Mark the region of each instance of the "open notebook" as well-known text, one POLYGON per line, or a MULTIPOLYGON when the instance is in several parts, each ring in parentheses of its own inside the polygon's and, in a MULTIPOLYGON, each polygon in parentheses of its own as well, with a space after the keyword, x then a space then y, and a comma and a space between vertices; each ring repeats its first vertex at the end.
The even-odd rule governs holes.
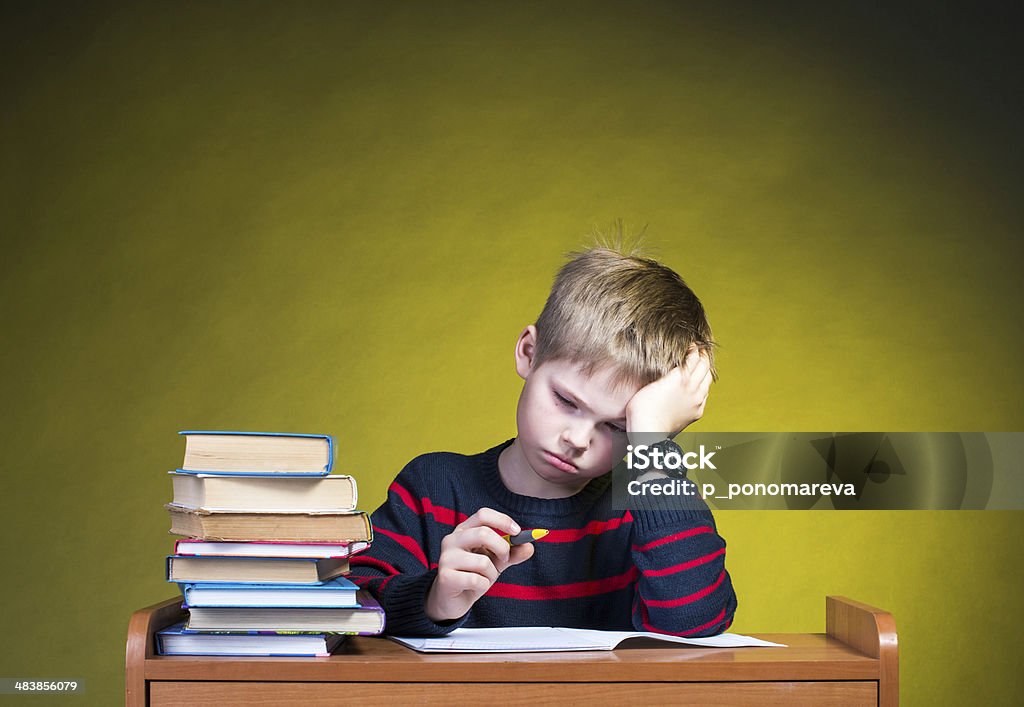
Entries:
POLYGON ((785 645, 738 634, 725 633, 716 636, 699 638, 685 638, 650 632, 609 631, 550 627, 509 627, 497 628, 457 629, 442 637, 387 637, 419 652, 537 652, 611 650, 627 639, 636 638, 646 638, 701 647, 718 647, 729 648, 750 646, 765 647, 785 647, 785 645))

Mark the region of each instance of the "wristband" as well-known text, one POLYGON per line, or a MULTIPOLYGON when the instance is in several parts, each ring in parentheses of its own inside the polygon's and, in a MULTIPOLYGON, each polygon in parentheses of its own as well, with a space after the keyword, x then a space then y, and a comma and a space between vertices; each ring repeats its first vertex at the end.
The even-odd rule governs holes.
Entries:
MULTIPOLYGON (((656 449, 661 452, 660 459, 664 460, 669 453, 675 453, 678 459, 682 459, 683 451, 679 445, 674 442, 671 438, 665 438, 648 446, 652 450, 656 449)), ((669 477, 674 479, 687 480, 686 468, 682 466, 674 467, 668 467, 658 466, 652 458, 652 467, 663 473, 669 477)))

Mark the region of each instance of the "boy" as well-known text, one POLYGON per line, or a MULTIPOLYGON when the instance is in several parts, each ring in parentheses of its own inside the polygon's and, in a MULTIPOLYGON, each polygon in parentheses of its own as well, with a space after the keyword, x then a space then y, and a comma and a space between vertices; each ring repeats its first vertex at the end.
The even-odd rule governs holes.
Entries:
MULTIPOLYGON (((431 453, 412 460, 391 485, 386 502, 372 514, 376 540, 368 551, 351 559, 352 579, 378 598, 387 613, 387 632, 397 635, 443 635, 458 627, 549 626, 652 631, 688 636, 714 635, 729 628, 737 602, 724 562, 725 545, 703 500, 695 510, 612 510, 610 469, 625 456, 627 443, 673 436, 702 415, 713 375, 712 336, 700 302, 675 272, 654 261, 599 247, 577 254, 560 270, 538 322, 523 329, 515 346, 516 371, 525 381, 517 409, 517 437, 478 454, 431 453), (501 536, 535 528, 549 529, 550 534, 532 543, 512 546, 501 536)), ((665 476, 648 472, 641 482, 665 476)))

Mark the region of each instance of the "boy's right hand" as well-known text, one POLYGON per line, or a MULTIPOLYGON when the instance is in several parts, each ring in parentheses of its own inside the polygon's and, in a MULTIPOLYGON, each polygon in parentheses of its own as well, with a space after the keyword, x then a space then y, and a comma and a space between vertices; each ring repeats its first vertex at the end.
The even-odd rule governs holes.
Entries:
POLYGON ((637 433, 657 433, 672 438, 703 415, 713 377, 709 357, 694 344, 688 350, 683 365, 673 368, 665 375, 637 391, 629 401, 626 409, 628 438, 635 444, 651 442, 637 437, 637 433))
POLYGON ((534 545, 529 543, 513 547, 500 535, 505 534, 513 535, 521 531, 519 526, 507 515, 488 508, 482 508, 458 525, 442 542, 436 577, 427 595, 425 609, 427 616, 437 623, 461 618, 490 587, 507 567, 521 563, 534 555, 534 545))

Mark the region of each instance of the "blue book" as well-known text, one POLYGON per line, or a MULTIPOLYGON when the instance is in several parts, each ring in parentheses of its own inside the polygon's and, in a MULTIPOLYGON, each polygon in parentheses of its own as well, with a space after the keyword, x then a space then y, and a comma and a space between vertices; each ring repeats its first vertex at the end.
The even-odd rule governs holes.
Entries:
POLYGON ((278 656, 327 656, 345 639, 344 635, 285 633, 266 631, 250 631, 242 633, 201 633, 185 631, 183 622, 156 632, 157 652, 162 655, 204 655, 259 656, 271 657, 278 656))
POLYGON ((385 625, 385 613, 377 600, 361 590, 358 594, 359 607, 282 607, 189 607, 189 620, 184 627, 184 632, 246 633, 250 631, 265 631, 282 632, 376 635, 383 632, 385 625))
POLYGON ((187 608, 231 606, 235 607, 318 608, 357 608, 361 606, 357 598, 358 586, 344 577, 337 577, 318 585, 303 586, 272 584, 211 583, 201 584, 180 584, 187 608))
POLYGON ((186 438, 185 456, 182 466, 176 470, 182 473, 268 475, 327 476, 333 468, 335 453, 335 441, 331 435, 261 432, 185 430, 178 433, 186 438))

